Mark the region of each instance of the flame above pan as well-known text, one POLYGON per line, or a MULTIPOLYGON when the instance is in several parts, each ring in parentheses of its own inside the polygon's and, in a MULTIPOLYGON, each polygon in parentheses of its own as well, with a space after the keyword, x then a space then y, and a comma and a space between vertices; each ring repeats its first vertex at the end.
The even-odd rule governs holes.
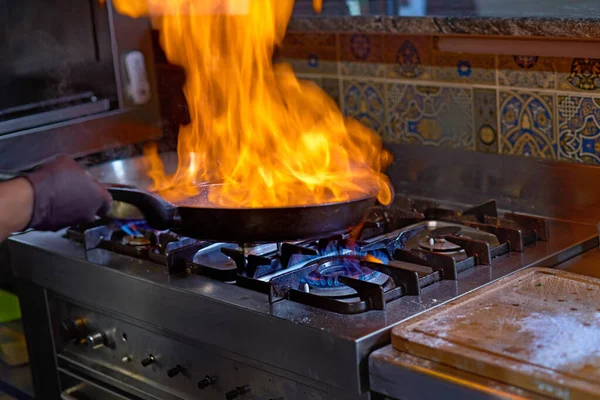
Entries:
MULTIPOLYGON (((176 201, 196 196, 204 183, 218 183, 208 196, 211 203, 225 207, 284 207, 348 201, 360 197, 376 195, 381 203, 388 204, 392 196, 387 178, 382 172, 391 161, 391 155, 383 149, 380 137, 357 121, 344 118, 334 101, 314 84, 298 80, 288 65, 272 65, 273 49, 282 42, 293 6, 293 0, 116 0, 115 5, 121 13, 136 17, 149 14, 160 31, 161 44, 170 61, 183 67, 186 72, 185 94, 192 123, 180 129, 178 145, 179 164, 176 172, 171 175, 166 173, 155 148, 151 146, 146 152, 154 185, 151 189, 160 192, 167 200, 176 201)), ((314 9, 320 11, 323 2, 315 0, 314 9)))

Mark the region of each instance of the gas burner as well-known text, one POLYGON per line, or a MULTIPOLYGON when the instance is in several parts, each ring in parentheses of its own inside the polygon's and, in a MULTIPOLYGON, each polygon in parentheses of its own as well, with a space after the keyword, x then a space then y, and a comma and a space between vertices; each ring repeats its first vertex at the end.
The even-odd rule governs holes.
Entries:
POLYGON ((485 231, 454 223, 450 223, 442 221, 426 221, 426 229, 412 237, 406 242, 405 249, 409 250, 418 249, 445 254, 459 260, 467 258, 467 255, 462 245, 446 239, 450 236, 480 241, 488 243, 491 248, 497 247, 500 243, 495 235, 485 231))
POLYGON ((367 267, 362 264, 363 258, 357 257, 327 257, 329 258, 312 261, 319 264, 318 268, 306 275, 301 281, 301 290, 317 295, 332 297, 337 297, 356 296, 357 292, 353 289, 340 281, 340 277, 344 277, 369 282, 376 284, 383 284, 390 279, 384 274, 367 267))
POLYGON ((461 246, 453 243, 446 240, 446 236, 460 236, 462 233, 462 227, 458 226, 446 226, 434 229, 427 234, 426 236, 419 240, 419 246, 423 249, 436 252, 456 252, 461 250, 461 246))
MULTIPOLYGON (((354 314, 372 310, 385 310, 386 304, 403 296, 419 296, 421 289, 441 281, 459 279, 459 274, 479 265, 491 265, 492 259, 512 252, 522 252, 525 246, 535 244, 537 240, 549 240, 548 222, 543 219, 512 213, 498 217, 495 202, 490 201, 465 211, 439 208, 437 203, 400 198, 390 206, 373 208, 362 229, 328 237, 291 242, 256 244, 215 243, 187 238, 170 231, 156 231, 141 220, 98 220, 93 223, 69 228, 66 236, 70 239, 82 243, 87 251, 98 248, 154 262, 165 266, 169 274, 200 275, 267 294, 270 304, 285 299, 343 314, 354 314), (441 218, 423 220, 425 212, 441 218)), ((106 253, 86 252, 87 259, 106 253)))
POLYGON ((142 235, 125 235, 122 239, 123 244, 131 246, 150 246, 151 244, 151 240, 146 237, 142 235))

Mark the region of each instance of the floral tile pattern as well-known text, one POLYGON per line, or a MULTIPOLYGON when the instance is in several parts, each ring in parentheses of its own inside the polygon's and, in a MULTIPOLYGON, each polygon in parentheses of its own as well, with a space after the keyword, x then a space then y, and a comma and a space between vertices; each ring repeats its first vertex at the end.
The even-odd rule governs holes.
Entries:
POLYGON ((473 91, 474 105, 474 120, 475 142, 476 150, 484 152, 497 153, 499 150, 499 146, 497 120, 497 100, 496 91, 491 89, 476 89, 473 91))
POLYGON ((388 102, 388 123, 386 137, 391 140, 399 142, 440 146, 473 150, 474 145, 473 134, 473 100, 471 88, 454 88, 410 85, 397 83, 392 83, 387 86, 388 102))
POLYGON ((401 79, 431 79, 431 66, 432 38, 428 36, 383 35, 383 56, 387 71, 387 77, 401 79))
POLYGON ((526 56, 510 56, 500 55, 498 61, 498 73, 499 83, 501 86, 543 89, 553 89, 555 86, 555 59, 548 57, 526 56))
POLYGON ((558 140, 559 158, 572 161, 576 161, 594 164, 600 164, 600 99, 580 96, 558 96, 557 102, 558 116, 558 140))
POLYGON ((368 77, 385 77, 385 67, 383 64, 383 39, 381 35, 353 34, 340 34, 340 49, 341 75, 368 77))
POLYGON ((555 120, 553 122, 554 102, 553 95, 530 92, 521 92, 511 91, 509 92, 500 92, 500 125, 502 145, 502 153, 506 154, 532 156, 542 158, 556 158, 555 120))
POLYGON ((562 58, 558 63, 558 89, 574 91, 582 91, 592 93, 600 92, 600 59, 590 58, 562 58))
POLYGON ((340 107, 345 114, 356 118, 390 140, 405 143, 451 147, 486 152, 554 159, 600 165, 600 55, 590 54, 599 58, 586 58, 471 54, 439 51, 434 37, 414 35, 346 33, 308 33, 290 32, 273 59, 290 63, 301 78, 312 81, 323 89, 340 107))
POLYGON ((345 115, 353 117, 365 125, 377 132, 383 134, 385 127, 386 118, 385 97, 385 83, 377 82, 350 80, 343 80, 343 102, 344 106, 343 110, 345 115))
POLYGON ((305 74, 309 73, 320 74, 330 74, 335 75, 338 73, 337 68, 337 39, 335 34, 303 33, 291 33, 285 36, 283 44, 277 53, 277 61, 281 61, 289 63, 296 73, 305 74))
POLYGON ((441 81, 458 82, 476 84, 488 84, 495 85, 496 79, 495 56, 491 55, 483 55, 465 54, 442 52, 435 52, 433 56, 434 74, 435 80, 441 81))

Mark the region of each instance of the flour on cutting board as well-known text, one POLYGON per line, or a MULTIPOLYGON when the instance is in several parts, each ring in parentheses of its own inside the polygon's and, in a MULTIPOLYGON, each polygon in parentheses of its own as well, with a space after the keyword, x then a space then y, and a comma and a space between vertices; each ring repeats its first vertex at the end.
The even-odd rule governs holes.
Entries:
POLYGON ((562 399, 577 398, 573 393, 586 395, 600 390, 600 280, 547 269, 532 269, 507 277, 485 288, 464 296, 394 328, 392 338, 393 345, 400 350, 520 387, 562 399))

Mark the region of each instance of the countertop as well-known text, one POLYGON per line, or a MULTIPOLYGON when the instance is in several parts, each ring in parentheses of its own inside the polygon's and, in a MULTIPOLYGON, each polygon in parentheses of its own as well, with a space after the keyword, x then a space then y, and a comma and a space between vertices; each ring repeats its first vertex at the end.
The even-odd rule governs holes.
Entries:
POLYGON ((399 0, 323 0, 323 11, 318 15, 312 11, 312 0, 297 0, 289 27, 290 31, 356 32, 383 33, 424 34, 428 35, 455 34, 580 38, 600 38, 600 3, 596 0, 399 0))

